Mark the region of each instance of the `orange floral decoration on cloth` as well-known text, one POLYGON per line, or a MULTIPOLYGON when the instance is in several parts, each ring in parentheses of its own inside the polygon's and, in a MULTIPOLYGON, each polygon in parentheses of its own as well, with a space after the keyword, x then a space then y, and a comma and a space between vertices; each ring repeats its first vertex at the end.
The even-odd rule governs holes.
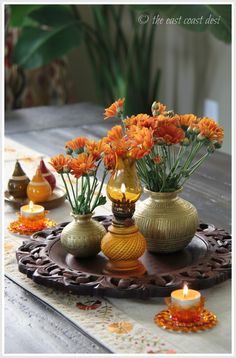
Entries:
POLYGON ((75 178, 79 178, 85 174, 91 174, 95 169, 95 163, 94 158, 92 154, 82 153, 76 158, 72 158, 70 162, 70 166, 71 172, 75 177, 75 178))
POLYGON ((69 172, 70 170, 70 164, 71 158, 68 156, 63 155, 62 153, 51 158, 51 161, 49 162, 58 173, 69 172))
POLYGON ((221 144, 223 142, 224 136, 224 132, 223 128, 219 127, 219 125, 212 119, 207 117, 203 117, 199 122, 198 124, 198 128, 200 132, 200 135, 205 138, 212 142, 215 141, 221 144))
POLYGON ((123 107, 125 99, 123 98, 124 99, 119 99, 113 103, 107 108, 105 110, 104 115, 104 119, 106 119, 118 116, 123 112, 123 107))

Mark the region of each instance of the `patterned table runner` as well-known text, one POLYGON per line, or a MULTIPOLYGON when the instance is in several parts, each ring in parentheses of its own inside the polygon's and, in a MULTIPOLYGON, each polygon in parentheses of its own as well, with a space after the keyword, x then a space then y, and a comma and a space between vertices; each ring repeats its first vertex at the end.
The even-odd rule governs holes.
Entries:
MULTIPOLYGON (((104 298, 85 296, 78 296, 62 292, 36 284, 30 279, 18 271, 15 255, 15 251, 25 239, 11 234, 7 229, 8 223, 15 219, 15 210, 6 203, 5 208, 5 274, 21 286, 35 295, 54 308, 112 351, 116 353, 158 353, 174 353, 231 353, 231 281, 229 280, 201 293, 207 297, 207 307, 218 315, 219 323, 213 330, 195 334, 182 334, 165 331, 155 325, 153 319, 155 314, 165 307, 163 298, 153 298, 149 300, 104 298)), ((42 155, 11 140, 6 138, 5 145, 5 186, 12 173, 15 159, 20 159, 23 168, 30 177, 33 173, 42 155)), ((70 221, 70 206, 65 202, 62 206, 49 212, 48 216, 58 222, 70 221)), ((110 213, 110 207, 108 203, 104 208, 98 208, 97 215, 110 213)), ((44 155, 45 163, 48 159, 44 155)))

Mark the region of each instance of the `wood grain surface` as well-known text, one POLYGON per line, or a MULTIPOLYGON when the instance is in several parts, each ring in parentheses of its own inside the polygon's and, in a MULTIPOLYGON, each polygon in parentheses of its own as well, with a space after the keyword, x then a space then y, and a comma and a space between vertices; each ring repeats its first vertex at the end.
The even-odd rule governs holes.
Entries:
POLYGON ((89 337, 82 331, 48 305, 17 285, 12 281, 5 277, 5 353, 93 353, 108 353, 109 351, 99 343, 89 337))
MULTIPOLYGON (((88 136, 97 139, 104 135, 108 129, 118 121, 114 120, 103 121, 103 108, 87 103, 82 103, 58 107, 41 107, 17 110, 6 114, 5 129, 6 136, 44 154, 51 156, 62 152, 65 141, 78 136, 88 136)), ((198 210, 200 218, 207 223, 212 223, 217 227, 222 227, 227 231, 231 232, 231 156, 218 151, 211 157, 187 183, 181 196, 195 205, 198 210)), ((41 332, 42 323, 36 319, 29 319, 21 306, 21 295, 27 295, 27 312, 34 312, 33 317, 44 310, 33 296, 28 294, 7 279, 6 286, 7 298, 5 302, 7 328, 6 333, 6 352, 16 352, 32 353, 41 349, 39 343, 38 334, 31 334, 31 338, 24 341, 25 333, 29 334, 28 324, 21 326, 24 319, 31 325, 33 320, 35 332, 41 332), (14 290, 18 290, 18 294, 14 294, 14 290)), ((64 326, 64 318, 54 311, 50 310, 50 317, 53 327, 53 333, 49 336, 46 349, 48 353, 55 353, 55 346, 58 352, 88 352, 97 352, 97 346, 93 347, 88 338, 78 333, 76 340, 69 339, 65 342, 70 342, 69 348, 63 348, 63 344, 59 345, 57 336, 65 337, 60 328, 64 326)), ((67 322, 70 332, 80 332, 68 320, 67 322)))

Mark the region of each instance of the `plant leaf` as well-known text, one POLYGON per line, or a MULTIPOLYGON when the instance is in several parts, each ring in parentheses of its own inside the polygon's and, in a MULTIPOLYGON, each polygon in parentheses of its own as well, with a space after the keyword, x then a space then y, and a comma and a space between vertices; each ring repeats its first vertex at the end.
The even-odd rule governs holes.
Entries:
POLYGON ((10 7, 10 17, 9 26, 12 27, 21 27, 28 26, 34 24, 34 21, 30 20, 28 17, 29 14, 36 9, 38 9, 42 7, 44 5, 9 5, 10 7))
POLYGON ((30 11, 29 17, 37 22, 42 25, 47 25, 53 27, 62 26, 68 23, 74 22, 75 18, 74 14, 72 11, 70 6, 60 5, 45 5, 31 12, 30 11))
POLYGON ((80 46, 82 32, 79 27, 79 21, 73 21, 73 22, 51 29, 43 30, 39 28, 29 27, 24 27, 13 52, 13 63, 17 64, 26 69, 30 69, 40 67, 59 57, 63 56, 73 48, 80 46))

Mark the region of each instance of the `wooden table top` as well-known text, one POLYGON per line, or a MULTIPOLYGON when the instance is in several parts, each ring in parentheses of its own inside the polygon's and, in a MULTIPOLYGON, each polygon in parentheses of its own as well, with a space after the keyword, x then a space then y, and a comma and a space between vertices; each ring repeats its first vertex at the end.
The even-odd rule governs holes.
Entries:
MULTIPOLYGON (((39 107, 12 111, 6 114, 5 129, 5 135, 10 138, 46 155, 51 156, 61 152, 66 141, 78 136, 87 136, 93 139, 98 139, 105 135, 108 129, 118 121, 114 120, 103 121, 103 108, 87 103, 81 103, 59 107, 39 107)), ((58 353, 58 339, 54 333, 48 336, 49 341, 45 347, 39 347, 37 343, 37 335, 41 329, 42 323, 47 326, 53 323, 54 331, 59 330, 65 339, 67 329, 71 336, 77 334, 76 339, 69 341, 69 348, 66 352, 95 353, 105 353, 109 351, 82 332, 76 333, 78 329, 69 321, 52 309, 47 308, 49 320, 43 320, 45 304, 40 301, 6 278, 5 287, 6 298, 5 303, 6 316, 5 345, 5 353, 58 353), (33 317, 34 334, 30 335, 24 334, 28 329, 27 317, 30 313, 33 317), (27 300, 27 309, 22 310, 21 299, 27 300), (13 339, 13 331, 15 336, 17 340, 13 339), (39 322, 35 317, 40 317, 39 322), (60 331, 63 324, 64 329, 60 331), (12 317, 17 318, 12 321, 12 317)), ((194 204, 197 208, 201 219, 218 227, 222 227, 230 232, 231 228, 231 156, 218 151, 194 174, 186 184, 181 196, 194 204)), ((61 353, 65 352, 61 347, 61 353)))

